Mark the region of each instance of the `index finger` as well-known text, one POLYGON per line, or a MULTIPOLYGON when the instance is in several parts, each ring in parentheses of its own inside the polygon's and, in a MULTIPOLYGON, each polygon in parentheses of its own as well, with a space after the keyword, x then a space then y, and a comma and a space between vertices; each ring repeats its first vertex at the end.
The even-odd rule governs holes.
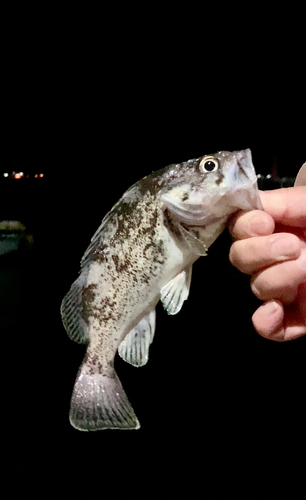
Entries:
POLYGON ((233 215, 230 219, 228 224, 228 228, 231 235, 236 239, 244 239, 256 236, 264 236, 272 234, 275 228, 274 220, 269 214, 263 211, 259 210, 255 210, 247 212, 240 210, 233 215))
POLYGON ((301 187, 285 188, 268 191, 260 191, 260 197, 263 204, 264 210, 272 216, 275 222, 285 225, 297 227, 306 227, 306 186, 299 186, 301 187))

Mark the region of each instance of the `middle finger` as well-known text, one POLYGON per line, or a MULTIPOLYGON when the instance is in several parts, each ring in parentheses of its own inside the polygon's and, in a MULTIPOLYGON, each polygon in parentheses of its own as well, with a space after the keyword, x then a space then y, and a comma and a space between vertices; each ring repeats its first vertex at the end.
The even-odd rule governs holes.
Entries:
POLYGON ((262 269, 276 263, 298 258, 301 252, 301 244, 298 237, 289 233, 275 233, 271 235, 255 237, 236 241, 231 245, 229 258, 232 264, 242 272, 249 274, 257 273, 262 269))

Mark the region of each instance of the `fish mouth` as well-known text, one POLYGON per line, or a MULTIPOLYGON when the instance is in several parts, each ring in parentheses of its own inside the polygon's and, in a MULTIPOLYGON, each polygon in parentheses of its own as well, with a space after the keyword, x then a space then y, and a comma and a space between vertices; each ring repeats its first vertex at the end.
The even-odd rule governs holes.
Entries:
POLYGON ((200 229, 205 229, 206 225, 189 225, 181 221, 180 224, 185 230, 189 232, 193 230, 200 229))
POLYGON ((252 162, 252 158, 250 149, 245 150, 241 151, 239 155, 237 155, 237 164, 238 168, 236 171, 238 175, 240 182, 246 181, 246 180, 250 181, 254 180, 255 172, 252 162))

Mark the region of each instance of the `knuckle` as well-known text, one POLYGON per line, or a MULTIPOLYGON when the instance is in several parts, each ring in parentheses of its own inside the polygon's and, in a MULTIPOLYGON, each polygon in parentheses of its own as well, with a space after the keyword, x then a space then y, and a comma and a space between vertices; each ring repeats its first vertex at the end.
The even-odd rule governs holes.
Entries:
POLYGON ((296 298, 298 286, 292 272, 291 266, 286 266, 284 262, 265 269, 252 277, 251 282, 251 290, 257 298, 264 301, 272 299, 277 299, 286 304, 291 304, 296 298), (290 276, 292 276, 292 280, 290 280, 290 276))
POLYGON ((247 267, 247 262, 246 255, 242 247, 244 247, 243 246, 240 241, 236 241, 238 242, 233 243, 230 249, 229 257, 230 263, 240 271, 245 273, 248 266, 247 267))

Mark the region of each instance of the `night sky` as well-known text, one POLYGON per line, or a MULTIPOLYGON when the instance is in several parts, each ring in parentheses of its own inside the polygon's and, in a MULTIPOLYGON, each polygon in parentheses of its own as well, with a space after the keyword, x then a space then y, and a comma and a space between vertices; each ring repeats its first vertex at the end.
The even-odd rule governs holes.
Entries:
POLYGON ((44 170, 52 177, 76 175, 84 172, 85 176, 115 177, 117 181, 130 177, 138 169, 140 176, 163 167, 170 163, 183 161, 221 150, 235 150, 248 148, 252 150, 255 168, 258 173, 269 173, 273 165, 277 165, 279 176, 295 176, 306 155, 304 118, 302 109, 294 108, 294 113, 289 109, 260 106, 259 110, 252 102, 232 101, 214 106, 210 102, 182 103, 174 95, 164 96, 161 102, 156 95, 129 95, 124 98, 115 94, 108 100, 95 102, 96 93, 87 104, 84 96, 78 101, 60 95, 58 100, 36 103, 13 102, 14 115, 8 115, 4 131, 2 171, 7 168, 31 171, 44 170))
MULTIPOLYGON (((103 184, 105 180, 127 187, 138 178, 167 165, 221 150, 251 149, 256 172, 266 174, 276 165, 279 176, 295 176, 306 156, 305 133, 305 101, 298 91, 288 87, 288 81, 272 67, 255 66, 253 61, 238 62, 228 57, 221 61, 207 61, 203 68, 190 65, 180 67, 176 58, 166 60, 153 58, 153 51, 144 60, 124 50, 115 57, 102 58, 98 64, 94 54, 63 51, 57 59, 51 56, 51 48, 37 61, 35 52, 25 57, 21 47, 17 59, 6 74, 2 111, 3 132, 2 139, 2 170, 45 171, 51 178, 62 177, 62 182, 73 177, 76 188, 83 186, 86 178, 93 176, 103 184), (77 179, 84 171, 80 184, 77 179)), ((298 68, 295 76, 298 80, 298 68)))

